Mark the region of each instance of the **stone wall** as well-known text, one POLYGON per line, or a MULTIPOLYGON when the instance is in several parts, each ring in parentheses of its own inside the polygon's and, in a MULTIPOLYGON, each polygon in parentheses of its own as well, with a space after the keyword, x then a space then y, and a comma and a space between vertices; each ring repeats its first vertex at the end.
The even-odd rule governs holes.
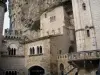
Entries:
POLYGON ((11 23, 12 27, 10 28, 19 29, 24 28, 23 30, 28 28, 25 28, 25 26, 28 25, 30 20, 35 21, 39 19, 40 19, 40 15, 47 9, 52 8, 50 7, 56 6, 60 3, 67 1, 68 0, 61 0, 63 1, 59 0, 51 0, 53 1, 49 0, 20 0, 22 1, 18 0, 16 0, 12 1, 14 0, 9 0, 10 4, 9 6, 10 12, 11 23))
POLYGON ((0 61, 0 75, 3 75, 7 72, 5 71, 17 71, 17 74, 20 75, 25 75, 25 59, 22 57, 10 57, 8 56, 6 57, 7 56, 3 57, 0 59, 1 60, 3 61, 0 61), (3 74, 2 73, 3 71, 3 74))
MULTIPOLYGON (((99 11, 100 7, 99 9, 100 5, 100 1, 99 0, 95 1, 93 0, 89 0, 90 4, 91 12, 92 17, 92 21, 95 31, 95 37, 92 38, 96 38, 97 49, 100 49, 100 34, 99 36, 100 32, 100 20, 99 22, 100 18, 100 14, 99 16, 100 10, 99 11)), ((95 42, 94 40, 93 44, 95 42)))
POLYGON ((50 39, 43 39, 45 40, 40 40, 35 42, 27 43, 25 46, 25 66, 27 69, 27 71, 30 67, 35 66, 39 66, 43 68, 44 68, 45 72, 45 74, 50 74, 50 39), (37 49, 37 45, 38 47, 42 46, 42 53, 40 54, 38 54, 37 49), (35 48, 35 52, 32 56, 30 53, 30 48, 34 48, 33 47, 35 48))
MULTIPOLYGON (((75 27, 76 35, 77 47, 77 51, 82 51, 86 50, 84 51, 92 50, 96 50, 97 49, 96 46, 97 48, 96 43, 96 38, 94 25, 92 21, 93 19, 93 15, 92 17, 90 3, 88 3, 93 1, 86 0, 82 1, 83 0, 79 0, 75 1, 77 0, 72 0, 73 8, 74 19, 75 27)), ((96 5, 91 5, 94 6, 96 5)))

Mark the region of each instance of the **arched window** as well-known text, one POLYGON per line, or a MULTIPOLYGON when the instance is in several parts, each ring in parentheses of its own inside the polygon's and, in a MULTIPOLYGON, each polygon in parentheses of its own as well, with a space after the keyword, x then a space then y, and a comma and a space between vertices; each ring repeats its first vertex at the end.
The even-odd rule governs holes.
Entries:
POLYGON ((16 49, 14 47, 14 50, 13 53, 14 51, 13 55, 16 55, 16 49))
POLYGON ((74 48, 75 47, 71 46, 70 45, 68 53, 70 53, 74 52, 74 48))
POLYGON ((14 75, 15 75, 15 72, 13 70, 11 74, 14 75))
POLYGON ((9 49, 8 50, 8 54, 11 55, 16 55, 16 49, 15 48, 11 48, 9 49))
POLYGON ((35 48, 33 47, 34 48, 30 48, 30 55, 36 54, 35 53, 35 48))
POLYGON ((59 54, 63 53, 62 52, 62 50, 59 50, 59 54))
POLYGON ((17 75, 17 71, 6 71, 5 75, 17 75))
POLYGON ((9 75, 8 71, 6 71, 6 75, 9 75))
POLYGON ((15 75, 17 75, 17 71, 15 71, 15 75))
POLYGON ((10 70, 8 75, 11 75, 12 74, 10 70))
POLYGON ((32 53, 32 48, 30 48, 30 56, 32 53))
POLYGON ((14 53, 14 49, 12 47, 11 54, 12 56, 14 53))
POLYGON ((40 53, 39 48, 37 45, 37 54, 39 54, 40 53))
POLYGON ((33 46, 32 53, 33 54, 35 54, 35 48, 33 46))
POLYGON ((40 46, 40 53, 42 53, 42 46, 40 46))
POLYGON ((82 4, 83 10, 86 10, 86 4, 84 3, 82 4))

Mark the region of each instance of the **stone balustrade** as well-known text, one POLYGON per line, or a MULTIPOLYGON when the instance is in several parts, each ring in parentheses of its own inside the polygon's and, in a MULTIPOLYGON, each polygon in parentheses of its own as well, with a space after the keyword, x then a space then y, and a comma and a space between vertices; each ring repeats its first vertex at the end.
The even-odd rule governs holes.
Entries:
POLYGON ((68 54, 68 61, 72 61, 83 60, 91 60, 100 59, 100 51, 96 50, 92 51, 87 51, 74 53, 68 54))
POLYGON ((68 58, 68 54, 64 54, 62 55, 58 55, 57 57, 58 61, 59 59, 63 59, 68 58))
POLYGON ((7 39, 21 39, 22 32, 21 31, 15 30, 5 29, 5 31, 4 38, 7 39))

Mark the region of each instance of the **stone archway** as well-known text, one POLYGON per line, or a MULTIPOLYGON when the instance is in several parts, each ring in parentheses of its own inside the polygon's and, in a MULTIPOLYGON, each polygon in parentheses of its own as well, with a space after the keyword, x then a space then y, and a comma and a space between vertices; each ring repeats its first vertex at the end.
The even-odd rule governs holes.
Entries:
POLYGON ((68 53, 70 53, 74 52, 74 48, 75 47, 71 46, 70 45, 68 53))
POLYGON ((61 75, 64 75, 64 66, 61 62, 60 67, 61 75))
POLYGON ((31 66, 33 67, 29 68, 29 75, 44 75, 45 73, 45 71, 42 67, 38 66, 31 66))

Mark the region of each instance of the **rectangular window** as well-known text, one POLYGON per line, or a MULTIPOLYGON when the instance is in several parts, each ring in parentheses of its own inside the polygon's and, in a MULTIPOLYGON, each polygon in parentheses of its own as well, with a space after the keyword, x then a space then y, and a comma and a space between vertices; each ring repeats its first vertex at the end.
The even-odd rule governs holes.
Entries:
POLYGON ((45 18, 47 18, 47 14, 45 12, 45 18))
POLYGON ((50 22, 54 22, 56 20, 56 16, 52 16, 51 18, 50 16, 50 22))

